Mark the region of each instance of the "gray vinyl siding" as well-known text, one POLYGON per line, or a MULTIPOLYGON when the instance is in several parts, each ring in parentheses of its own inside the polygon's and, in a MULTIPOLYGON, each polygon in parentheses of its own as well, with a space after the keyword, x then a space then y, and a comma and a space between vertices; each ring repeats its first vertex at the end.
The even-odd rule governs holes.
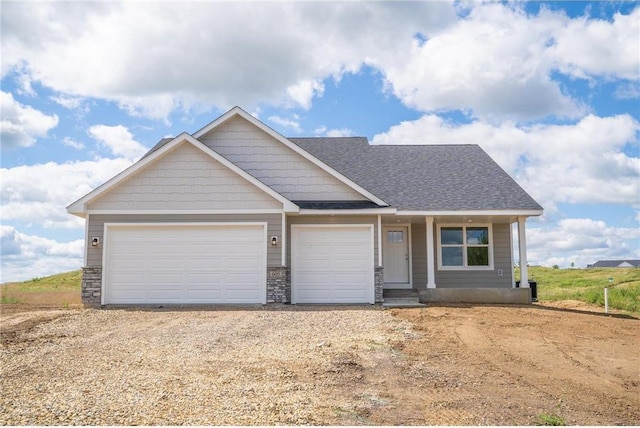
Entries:
POLYGON ((88 205, 88 210, 152 210, 183 209, 199 210, 234 209, 281 209, 283 204, 239 175, 190 144, 185 142, 168 152, 151 164, 138 171, 88 205))
POLYGON ((291 216, 287 217, 287 266, 291 266, 291 225, 295 224, 297 225, 310 224, 308 225, 327 224, 370 224, 374 226, 374 262, 375 266, 378 266, 378 241, 377 216, 362 216, 348 215, 340 216, 291 216))
POLYGON ((420 289, 426 287, 427 278, 426 274, 427 270, 426 259, 426 223, 416 223, 411 225, 412 261, 412 280, 413 288, 420 289))
POLYGON ((290 200, 366 200, 363 196, 324 170, 242 118, 234 117, 200 138, 203 143, 270 187, 290 200))
MULTIPOLYGON (((511 248, 511 228, 510 224, 492 224, 493 234, 494 269, 489 271, 452 271, 438 270, 436 265, 435 279, 437 288, 512 288, 512 276, 511 271, 512 267, 511 248), (498 270, 503 270, 503 275, 498 277, 498 270)), ((439 257, 437 246, 436 247, 436 257, 439 257)), ((434 237, 437 232, 437 228, 434 232, 434 237)))
MULTIPOLYGON (((282 219, 281 214, 261 214, 187 215, 176 214, 158 215, 134 215, 130 214, 112 215, 99 215, 95 214, 88 217, 88 240, 86 244, 87 252, 87 267, 93 267, 102 266, 102 258, 104 238, 104 223, 149 223, 168 222, 172 223, 189 222, 267 222, 267 237, 276 236, 281 240, 282 234, 282 219), (92 237, 98 237, 101 244, 97 247, 91 246, 92 237)), ((280 245, 274 247, 267 242, 267 266, 281 266, 282 249, 280 245)))

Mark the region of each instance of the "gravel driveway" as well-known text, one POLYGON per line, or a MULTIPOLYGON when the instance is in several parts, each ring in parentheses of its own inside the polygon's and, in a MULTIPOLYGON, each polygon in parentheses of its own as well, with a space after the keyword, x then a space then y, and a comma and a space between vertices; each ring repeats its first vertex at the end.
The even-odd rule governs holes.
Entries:
POLYGON ((175 424, 208 425, 360 423, 359 418, 368 409, 385 404, 376 391, 361 387, 364 373, 380 362, 387 364, 399 356, 393 346, 413 336, 410 323, 394 317, 377 307, 337 308, 312 307, 296 308, 288 306, 276 309, 203 311, 199 310, 98 310, 70 311, 52 321, 37 325, 1 348, 0 423, 14 425, 61 424, 108 425, 150 424, 171 425, 175 424))

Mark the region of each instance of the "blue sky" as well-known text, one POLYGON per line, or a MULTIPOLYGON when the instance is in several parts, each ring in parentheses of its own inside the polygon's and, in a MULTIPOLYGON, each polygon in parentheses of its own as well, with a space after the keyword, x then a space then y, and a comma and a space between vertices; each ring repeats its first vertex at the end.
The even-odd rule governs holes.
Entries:
POLYGON ((640 7, 638 2, 261 2, 1 2, 1 129, 2 281, 22 280, 82 267, 84 221, 66 213, 66 206, 131 164, 162 137, 194 132, 237 104, 285 136, 365 135, 372 144, 479 144, 546 209, 543 217, 528 220, 527 237, 531 264, 583 267, 602 258, 640 258, 640 7))

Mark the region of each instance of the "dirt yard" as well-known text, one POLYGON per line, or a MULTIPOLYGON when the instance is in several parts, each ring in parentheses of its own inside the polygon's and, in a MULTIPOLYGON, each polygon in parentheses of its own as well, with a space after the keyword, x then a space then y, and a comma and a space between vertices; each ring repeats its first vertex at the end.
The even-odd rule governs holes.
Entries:
POLYGON ((424 425, 526 425, 542 423, 540 417, 553 417, 569 425, 640 425, 640 319, 605 315, 562 307, 435 306, 423 309, 383 309, 379 307, 306 307, 278 306, 269 308, 182 310, 168 308, 152 310, 96 310, 37 308, 3 304, 1 314, 0 424, 18 425, 99 424, 224 425, 231 424, 424 425))

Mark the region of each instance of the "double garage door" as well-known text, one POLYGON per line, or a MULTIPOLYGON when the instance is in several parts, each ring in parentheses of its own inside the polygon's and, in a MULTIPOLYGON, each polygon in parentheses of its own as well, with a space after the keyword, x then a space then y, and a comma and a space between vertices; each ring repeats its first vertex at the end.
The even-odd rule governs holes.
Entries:
MULTIPOLYGON (((267 239, 266 224, 106 224, 104 264, 105 269, 103 304, 266 304, 267 239)), ((373 228, 369 225, 341 225, 335 226, 293 225, 291 239, 292 303, 374 303, 373 258, 373 228)))
POLYGON ((241 304, 266 303, 266 224, 246 224, 186 225, 166 224, 156 225, 146 224, 142 225, 107 225, 105 240, 105 283, 104 304, 184 303, 189 304, 233 303, 241 304))

